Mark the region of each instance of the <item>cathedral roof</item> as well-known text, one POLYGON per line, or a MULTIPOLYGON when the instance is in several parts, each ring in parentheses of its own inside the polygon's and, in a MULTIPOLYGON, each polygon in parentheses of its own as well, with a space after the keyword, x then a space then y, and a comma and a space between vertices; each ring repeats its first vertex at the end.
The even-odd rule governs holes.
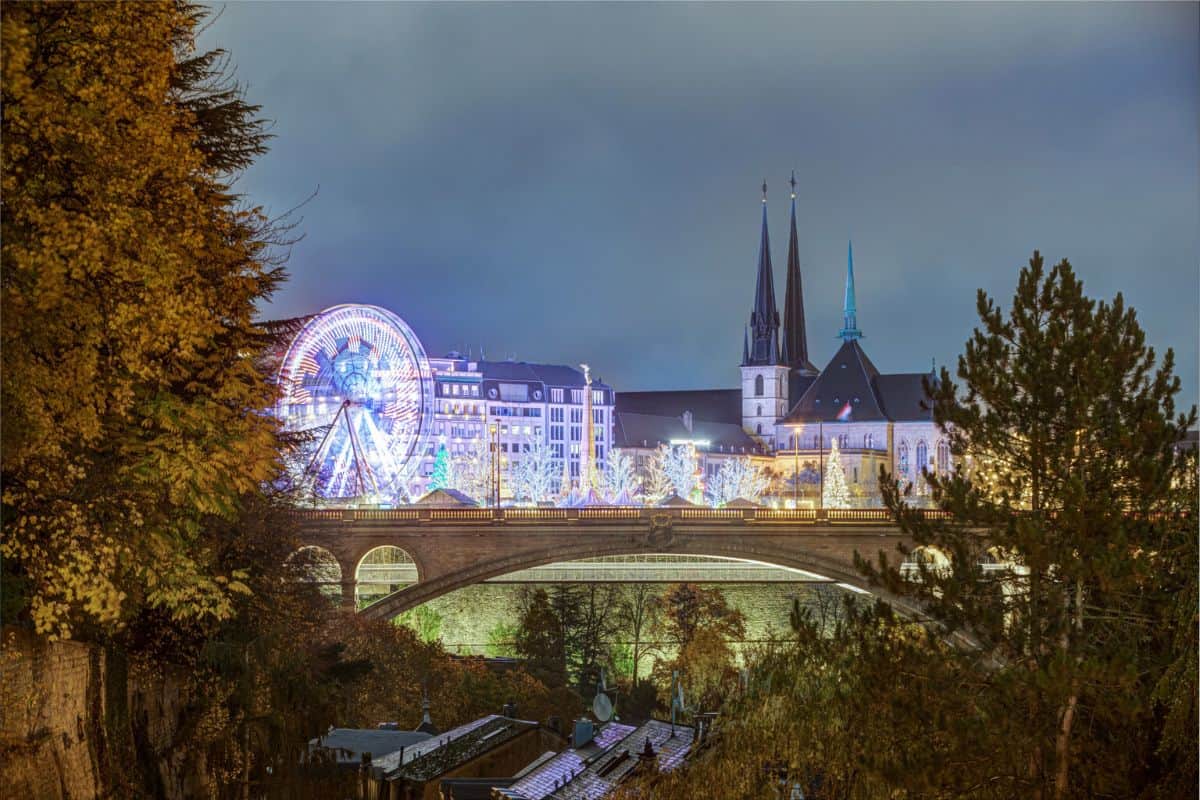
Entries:
POLYGON ((740 424, 718 423, 693 419, 690 430, 681 416, 651 415, 618 411, 614 414, 613 437, 613 446, 619 448, 652 448, 675 441, 695 441, 709 443, 704 449, 708 452, 731 452, 751 454, 761 452, 758 443, 743 430, 740 424))
POLYGON ((847 421, 929 421, 933 414, 925 406, 923 379, 930 376, 925 373, 881 374, 867 356, 856 337, 845 341, 820 375, 811 382, 782 424, 847 421))
POLYGON ((923 379, 933 377, 928 373, 902 373, 898 374, 879 375, 875 382, 877 393, 881 400, 888 418, 894 421, 932 421, 932 411, 926 405, 923 379))
POLYGON ((857 339, 852 338, 845 341, 816 379, 806 389, 782 424, 824 421, 868 421, 889 419, 884 410, 884 405, 876 394, 875 380, 880 374, 862 349, 857 339))
POLYGON ((740 426, 742 418, 742 397, 740 389, 715 389, 705 390, 618 392, 616 396, 616 411, 673 417, 681 417, 685 411, 690 411, 695 420, 733 424, 740 426))

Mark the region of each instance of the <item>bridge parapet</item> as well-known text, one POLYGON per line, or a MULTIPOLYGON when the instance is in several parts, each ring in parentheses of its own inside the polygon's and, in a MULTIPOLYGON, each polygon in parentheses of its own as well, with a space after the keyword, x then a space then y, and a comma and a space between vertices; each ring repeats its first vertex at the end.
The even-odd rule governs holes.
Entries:
MULTIPOLYGON (((642 520, 647 522, 674 520, 696 523, 715 523, 854 524, 895 525, 895 517, 886 509, 833 509, 703 508, 592 506, 576 508, 426 508, 415 507, 386 509, 347 508, 343 509, 298 509, 293 512, 301 523, 381 522, 418 525, 426 523, 485 524, 512 522, 526 524, 543 522, 554 523, 604 522, 642 520)), ((949 517, 948 512, 937 510, 921 510, 921 515, 928 519, 944 519, 949 517)))

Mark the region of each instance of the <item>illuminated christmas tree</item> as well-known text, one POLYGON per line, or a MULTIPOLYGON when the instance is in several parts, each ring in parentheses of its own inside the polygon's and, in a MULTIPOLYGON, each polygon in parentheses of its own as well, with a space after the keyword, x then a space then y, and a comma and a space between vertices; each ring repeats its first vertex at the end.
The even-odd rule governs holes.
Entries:
POLYGON ((453 482, 452 469, 448 451, 444 443, 439 445, 436 455, 428 487, 429 492, 439 489, 451 488, 453 482))
POLYGON ((823 490, 822 504, 824 508, 850 508, 850 494, 843 468, 840 462, 840 452, 837 438, 834 436, 825 468, 825 476, 823 490))

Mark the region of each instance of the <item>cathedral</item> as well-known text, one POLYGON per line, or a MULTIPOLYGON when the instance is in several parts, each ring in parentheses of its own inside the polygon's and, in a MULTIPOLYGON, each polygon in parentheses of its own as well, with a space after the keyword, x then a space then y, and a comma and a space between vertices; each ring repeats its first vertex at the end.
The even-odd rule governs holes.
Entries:
POLYGON ((818 369, 809 357, 795 208, 795 181, 793 176, 782 318, 776 302, 765 182, 753 302, 743 339, 739 390, 618 392, 613 434, 615 447, 646 451, 659 444, 691 441, 702 454, 705 473, 714 473, 724 456, 749 454, 779 478, 772 490, 778 497, 810 495, 823 483, 831 449, 835 446, 852 495, 868 505, 879 498, 875 479, 882 465, 903 482, 913 481, 918 493, 922 491, 921 471, 949 471, 949 445, 924 406, 923 379, 934 379, 932 372, 881 373, 865 352, 857 319, 852 245, 848 244, 841 344, 823 368, 818 369))

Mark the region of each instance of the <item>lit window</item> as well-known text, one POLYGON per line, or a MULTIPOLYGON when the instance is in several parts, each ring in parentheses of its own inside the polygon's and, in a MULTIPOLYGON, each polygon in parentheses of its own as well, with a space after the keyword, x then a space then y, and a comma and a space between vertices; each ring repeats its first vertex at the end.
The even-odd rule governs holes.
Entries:
POLYGON ((754 386, 755 396, 763 396, 764 390, 764 381, 762 375, 756 375, 754 386))

